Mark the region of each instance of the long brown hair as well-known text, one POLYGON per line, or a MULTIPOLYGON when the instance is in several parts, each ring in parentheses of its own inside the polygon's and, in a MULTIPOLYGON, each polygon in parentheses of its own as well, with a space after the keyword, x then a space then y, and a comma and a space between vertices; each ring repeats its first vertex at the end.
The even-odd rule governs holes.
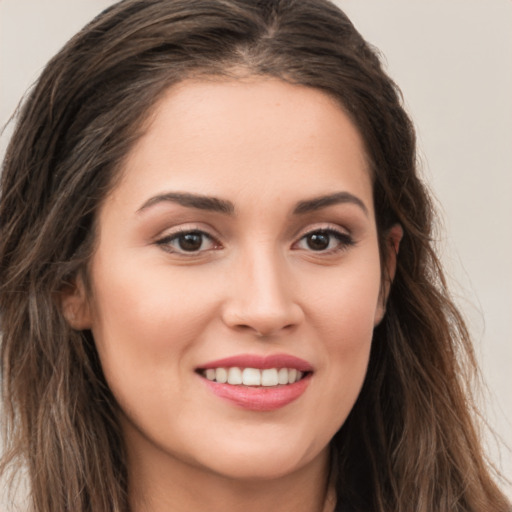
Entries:
POLYGON ((23 464, 28 472, 33 512, 128 511, 126 461, 116 404, 106 384, 90 332, 71 330, 59 307, 59 293, 80 274, 87 281, 87 264, 94 250, 96 214, 154 105, 167 88, 189 77, 261 75, 319 89, 337 99, 362 133, 373 176, 375 208, 383 258, 386 231, 398 221, 404 229, 397 270, 383 322, 376 328, 366 382, 349 417, 331 443, 338 501, 353 510, 382 512, 509 511, 509 505, 494 482, 479 444, 470 389, 476 366, 470 340, 462 318, 450 300, 432 242, 433 211, 429 196, 417 173, 414 129, 402 106, 399 91, 383 70, 376 54, 339 9, 326 0, 125 0, 103 12, 76 36, 50 61, 22 108, 3 165, 0 212, 0 265, 1 363, 6 450, 0 470, 23 464))

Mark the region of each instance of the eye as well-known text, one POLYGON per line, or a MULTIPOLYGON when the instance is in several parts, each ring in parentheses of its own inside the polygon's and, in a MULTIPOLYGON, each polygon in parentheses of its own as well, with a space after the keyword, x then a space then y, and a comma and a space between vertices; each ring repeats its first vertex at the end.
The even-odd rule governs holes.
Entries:
POLYGON ((300 249, 317 252, 333 252, 344 249, 355 244, 351 236, 345 233, 332 229, 319 229, 310 232, 301 237, 296 246, 300 249))
POLYGON ((188 231, 182 231, 165 237, 157 241, 157 244, 172 253, 191 254, 197 253, 218 248, 218 243, 208 234, 199 230, 192 230, 188 231))

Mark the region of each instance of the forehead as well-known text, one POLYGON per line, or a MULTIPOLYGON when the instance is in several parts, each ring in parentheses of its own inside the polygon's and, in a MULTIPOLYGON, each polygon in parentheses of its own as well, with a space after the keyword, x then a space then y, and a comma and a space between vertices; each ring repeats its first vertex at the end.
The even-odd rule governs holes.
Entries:
POLYGON ((274 201, 285 195, 299 200, 307 196, 321 195, 341 188, 371 198, 371 182, 362 139, 358 130, 336 100, 320 90, 292 84, 276 79, 258 77, 241 80, 214 80, 186 81, 171 87, 155 106, 142 136, 126 158, 121 186, 141 197, 164 191, 165 189, 243 198, 257 193, 274 201))

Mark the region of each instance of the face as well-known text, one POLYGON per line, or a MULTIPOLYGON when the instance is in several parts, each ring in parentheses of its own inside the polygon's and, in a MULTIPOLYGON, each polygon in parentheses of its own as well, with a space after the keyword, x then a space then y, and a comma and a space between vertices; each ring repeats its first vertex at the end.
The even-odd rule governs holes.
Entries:
POLYGON ((187 466, 232 478, 273 478, 325 459, 328 443, 346 419, 358 395, 365 376, 374 326, 383 316, 383 295, 371 181, 360 135, 343 110, 332 99, 320 91, 269 79, 187 82, 171 88, 157 106, 148 128, 127 158, 121 180, 100 209, 97 249, 90 264, 91 297, 77 290, 67 301, 67 310, 73 310, 75 327, 91 328, 106 378, 122 412, 122 422, 128 446, 139 458, 187 466))

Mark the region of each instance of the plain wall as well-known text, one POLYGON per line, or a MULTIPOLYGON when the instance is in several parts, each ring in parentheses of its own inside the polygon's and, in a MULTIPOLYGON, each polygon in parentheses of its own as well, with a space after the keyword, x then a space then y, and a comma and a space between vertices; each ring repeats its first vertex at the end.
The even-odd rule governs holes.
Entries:
MULTIPOLYGON (((512 322, 512 93, 512 1, 505 0, 339 0, 338 4, 345 10, 364 37, 381 50, 390 73, 402 89, 407 107, 417 126, 423 173, 439 203, 444 226, 439 242, 456 301, 468 318, 488 388, 485 413, 490 423, 508 446, 512 447, 512 322)), ((25 91, 37 77, 47 60, 84 24, 113 1, 103 0, 0 0, 0 126, 5 124, 25 91)), ((510 449, 501 448, 501 459, 495 440, 488 436, 489 448, 493 458, 508 478, 512 478, 512 457, 510 449)), ((0 141, 0 156, 4 149, 10 132, 8 128, 0 141)))

